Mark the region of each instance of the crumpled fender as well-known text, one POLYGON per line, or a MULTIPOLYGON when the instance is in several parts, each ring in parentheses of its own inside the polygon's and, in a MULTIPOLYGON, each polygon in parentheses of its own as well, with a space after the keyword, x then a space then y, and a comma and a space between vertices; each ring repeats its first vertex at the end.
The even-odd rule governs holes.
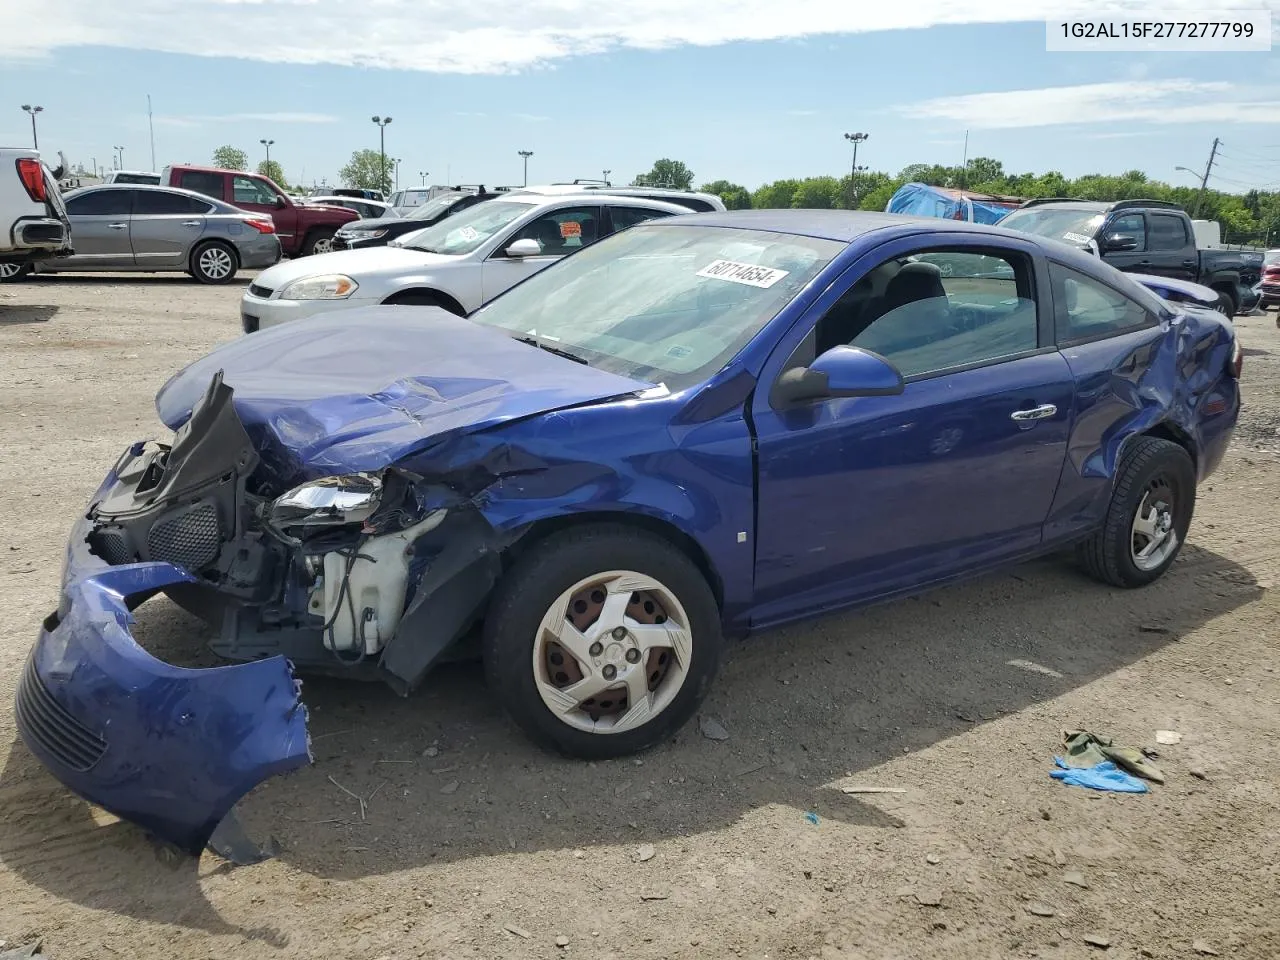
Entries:
POLYGON ((291 665, 282 657, 207 669, 188 669, 167 664, 150 655, 132 638, 130 603, 193 577, 168 563, 141 563, 110 568, 89 552, 84 539, 87 521, 82 519, 70 537, 60 612, 46 619, 18 685, 15 710, 19 733, 29 749, 59 780, 77 794, 197 856, 238 799, 268 777, 305 766, 311 762, 305 712, 291 665))

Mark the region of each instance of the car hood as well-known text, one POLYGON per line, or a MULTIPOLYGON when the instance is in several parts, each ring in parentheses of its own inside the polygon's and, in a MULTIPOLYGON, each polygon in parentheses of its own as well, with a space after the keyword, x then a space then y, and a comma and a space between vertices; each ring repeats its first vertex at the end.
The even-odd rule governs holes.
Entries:
POLYGON ((233 390, 235 408, 270 471, 285 482, 333 474, 378 470, 420 451, 450 432, 479 430, 542 413, 634 394, 654 386, 571 361, 515 340, 501 330, 479 325, 435 307, 374 306, 325 315, 244 336, 221 346, 176 374, 157 394, 156 407, 161 420, 173 430, 182 425, 218 370, 233 390))
POLYGON ((402 247, 378 247, 366 249, 339 251, 284 261, 261 273, 255 281, 257 285, 276 290, 300 279, 328 274, 343 274, 351 277, 359 283, 361 279, 382 275, 399 276, 435 266, 457 262, 461 257, 434 254, 402 247))
POLYGON ((1219 296, 1217 291, 1197 283, 1175 278, 1137 273, 1129 273, 1131 278, 1165 299, 1177 302, 1190 302, 1212 307, 1218 303, 1219 296))
POLYGON ((387 216, 375 218, 363 218, 344 225, 340 229, 347 232, 360 231, 371 231, 391 226, 407 223, 417 224, 419 228, 430 226, 431 222, 425 220, 421 221, 411 220, 397 216, 387 216))

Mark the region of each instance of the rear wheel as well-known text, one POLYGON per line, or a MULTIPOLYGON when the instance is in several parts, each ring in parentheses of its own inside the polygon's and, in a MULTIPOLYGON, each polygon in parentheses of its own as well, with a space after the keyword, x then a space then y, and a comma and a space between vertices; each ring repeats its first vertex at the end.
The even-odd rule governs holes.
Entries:
POLYGON ((0 262, 0 283, 13 283, 21 281, 31 274, 32 270, 31 265, 27 263, 8 263, 0 262))
POLYGON ((319 228, 310 232, 307 236, 301 253, 305 256, 333 252, 333 236, 335 232, 332 228, 319 228))
POLYGON ((1218 290, 1218 302, 1214 309, 1228 317, 1234 317, 1238 308, 1235 300, 1229 292, 1218 290))
POLYGON ((546 747, 582 759, 604 759, 632 754, 661 742, 683 725, 705 696, 719 663, 721 639, 718 607, 702 572, 684 553, 656 535, 626 527, 603 525, 558 533, 537 544, 515 564, 496 589, 484 626, 484 658, 490 688, 527 735, 546 747))
POLYGON ((1077 557, 1089 574, 1110 585, 1129 588, 1143 586, 1159 578, 1173 563, 1183 543, 1193 515, 1196 492, 1195 466, 1189 454, 1180 445, 1160 438, 1142 437, 1131 445, 1118 466, 1112 497, 1102 527, 1077 548, 1077 557))
POLYGON ((229 245, 219 241, 211 241, 199 245, 192 251, 189 271, 194 278, 203 284, 223 284, 233 279, 238 269, 238 257, 236 251, 229 245))

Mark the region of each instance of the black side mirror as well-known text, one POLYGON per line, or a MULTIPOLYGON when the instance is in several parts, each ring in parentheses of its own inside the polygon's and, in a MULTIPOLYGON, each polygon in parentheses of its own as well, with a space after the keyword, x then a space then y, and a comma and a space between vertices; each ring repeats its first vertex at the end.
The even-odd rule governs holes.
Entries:
POLYGON ((857 347, 836 346, 819 356, 810 366, 794 368, 783 373, 776 382, 773 391, 773 398, 784 404, 795 404, 838 398, 899 395, 905 390, 905 383, 901 373, 889 361, 877 354, 857 347))
POLYGON ((285 197, 278 195, 276 197, 274 206, 278 209, 286 208, 289 204, 285 197))
POLYGON ((1103 243, 1103 250, 1106 252, 1116 252, 1131 251, 1136 249, 1138 245, 1138 241, 1136 237, 1128 234, 1112 233, 1107 236, 1103 243))

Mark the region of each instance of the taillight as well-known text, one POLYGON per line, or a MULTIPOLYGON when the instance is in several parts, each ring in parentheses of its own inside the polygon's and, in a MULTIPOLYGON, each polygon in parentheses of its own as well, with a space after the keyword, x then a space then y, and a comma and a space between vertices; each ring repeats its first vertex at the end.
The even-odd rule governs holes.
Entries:
POLYGON ((270 220, 246 219, 244 222, 255 229, 264 234, 270 234, 275 233, 275 227, 274 222, 270 220))
POLYGON ((32 200, 44 204, 47 199, 46 184, 41 164, 38 159, 22 158, 16 161, 17 171, 20 179, 29 196, 32 200))
POLYGON ((1244 356, 1238 340, 1233 338, 1232 352, 1230 360, 1228 364, 1228 372, 1233 378, 1238 379, 1241 377, 1244 356))

